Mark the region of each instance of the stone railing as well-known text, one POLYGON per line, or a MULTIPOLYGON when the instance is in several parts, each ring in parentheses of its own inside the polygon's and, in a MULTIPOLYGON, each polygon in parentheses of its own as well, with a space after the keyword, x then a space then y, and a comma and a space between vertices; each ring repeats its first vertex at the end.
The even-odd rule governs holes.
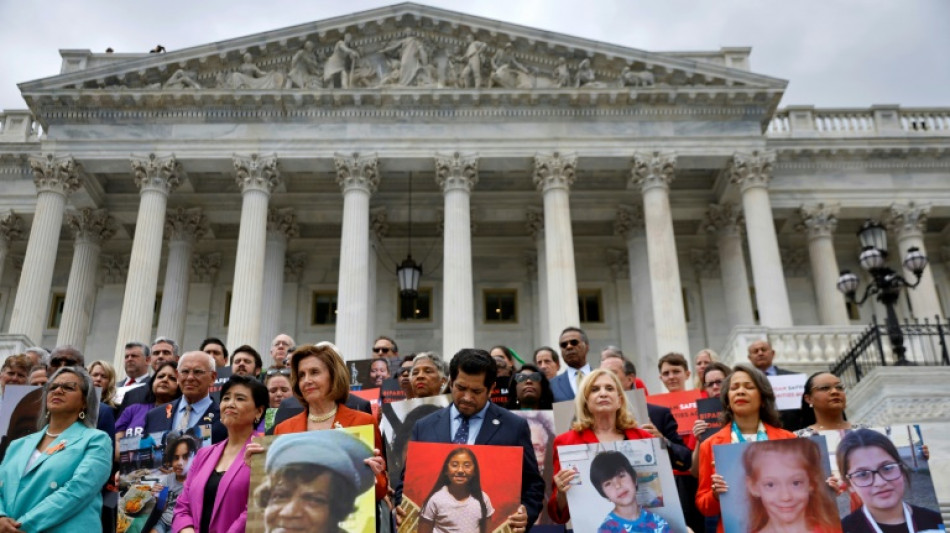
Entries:
POLYGON ((26 110, 7 110, 0 113, 0 142, 36 142, 43 136, 42 127, 34 119, 30 112, 26 110))
POLYGON ((827 369, 851 346, 852 342, 866 330, 866 326, 804 326, 784 328, 771 328, 756 326, 737 326, 732 331, 724 347, 720 352, 720 360, 729 365, 747 361, 748 346, 755 341, 766 339, 776 352, 774 364, 781 367, 798 372, 812 372, 827 369))
POLYGON ((950 108, 911 108, 903 109, 898 106, 874 106, 864 109, 816 109, 811 106, 790 106, 777 112, 767 129, 767 136, 776 138, 789 137, 862 137, 893 136, 950 136, 950 108))

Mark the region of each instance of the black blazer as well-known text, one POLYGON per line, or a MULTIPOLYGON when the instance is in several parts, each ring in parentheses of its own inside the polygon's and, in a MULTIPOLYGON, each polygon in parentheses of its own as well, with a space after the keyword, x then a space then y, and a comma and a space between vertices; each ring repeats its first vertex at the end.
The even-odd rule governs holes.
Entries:
POLYGON ((669 442, 668 452, 673 469, 681 471, 689 471, 691 466, 692 454, 690 450, 684 443, 678 433, 678 425, 669 408, 648 403, 647 405, 649 420, 669 442))
MULTIPOLYGON (((146 413, 145 433, 167 432, 172 429, 172 425, 175 413, 179 407, 181 401, 185 401, 184 396, 173 401, 153 408, 146 413), (171 406, 170 411, 167 406, 171 406)), ((226 428, 221 424, 219 408, 218 404, 212 398, 212 402, 202 418, 199 422, 201 424, 211 424, 212 428, 212 443, 217 443, 227 439, 228 434, 226 428)))

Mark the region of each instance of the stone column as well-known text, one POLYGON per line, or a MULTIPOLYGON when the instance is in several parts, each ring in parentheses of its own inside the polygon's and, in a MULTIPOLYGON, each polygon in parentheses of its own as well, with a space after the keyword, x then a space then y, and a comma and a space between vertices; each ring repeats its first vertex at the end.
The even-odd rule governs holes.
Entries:
POLYGON ((669 195, 669 185, 674 178, 676 156, 671 153, 639 153, 634 155, 631 183, 641 189, 643 194, 643 215, 645 223, 655 330, 657 357, 669 352, 677 352, 689 356, 689 340, 682 295, 682 290, 669 195))
POLYGON ((373 338, 377 335, 377 304, 379 299, 384 297, 378 293, 378 273, 381 251, 385 251, 382 242, 388 235, 389 228, 387 211, 385 206, 378 206, 371 211, 371 220, 370 224, 371 230, 370 238, 371 240, 370 255, 368 263, 368 304, 367 311, 368 321, 367 330, 373 338))
POLYGON ((370 198, 379 184, 378 159, 375 155, 367 156, 337 154, 335 158, 337 181, 341 188, 344 200, 338 287, 338 303, 335 342, 346 360, 369 358, 371 349, 367 318, 369 242, 369 210, 370 198))
POLYGON ((819 203, 815 205, 803 206, 798 210, 803 223, 798 228, 807 234, 811 273, 817 301, 819 320, 822 325, 849 325, 850 321, 843 296, 837 289, 837 282, 839 271, 834 245, 834 234, 837 224, 838 204, 828 205, 819 203))
MULTIPOLYGON (((911 202, 906 204, 892 204, 886 215, 886 224, 896 235, 899 249, 889 254, 894 262, 902 262, 909 248, 916 247, 926 256, 927 252, 924 242, 923 235, 931 205, 922 205, 911 202)), ((923 273, 919 285, 914 289, 907 289, 913 312, 913 316, 922 320, 926 319, 933 322, 936 315, 941 322, 944 315, 937 295, 932 268, 928 266, 923 273)), ((909 281, 914 282, 914 274, 898 266, 897 270, 909 281)))
POLYGON ((633 357, 638 369, 638 375, 647 385, 648 389, 662 390, 656 366, 656 360, 662 355, 657 350, 651 288, 650 265, 648 255, 646 234, 644 224, 643 209, 639 206, 620 206, 614 225, 615 233, 623 237, 627 246, 628 266, 632 300, 632 316, 637 317, 631 325, 636 339, 635 352, 633 357))
POLYGON ((167 337, 183 343, 186 323, 190 285, 190 277, 194 244, 208 233, 210 229, 208 221, 200 208, 178 208, 166 217, 165 230, 169 242, 162 301, 156 335, 167 337))
POLYGON ((212 306, 215 281, 221 265, 221 253, 214 252, 206 254, 192 254, 190 280, 189 299, 184 338, 183 342, 188 346, 193 346, 208 336, 212 329, 217 327, 220 323, 212 325, 212 306))
POLYGON ((75 240, 73 257, 68 282, 62 318, 56 343, 60 345, 71 345, 84 350, 92 316, 95 301, 96 285, 101 253, 101 243, 109 239, 115 234, 117 227, 115 220, 103 209, 84 208, 78 211, 67 213, 67 223, 74 233, 75 240))
POLYGON ((787 289, 767 186, 771 178, 771 166, 775 156, 773 152, 755 152, 750 153, 736 153, 728 169, 730 180, 740 187, 754 281, 760 324, 767 327, 789 327, 793 325, 787 289))
POLYGON ((265 258, 268 206, 270 195, 281 182, 276 154, 261 157, 257 153, 246 156, 235 155, 233 161, 237 183, 242 193, 242 207, 233 284, 227 344, 231 350, 245 344, 255 346, 260 340, 263 294, 263 282, 265 258))
POLYGON ((2 282, 6 261, 9 250, 9 245, 12 241, 22 239, 24 235, 23 227, 24 223, 23 218, 12 212, 0 219, 0 282, 2 282))
POLYGON ((184 177, 181 165, 173 155, 162 157, 151 154, 146 157, 133 156, 131 163, 135 182, 140 189, 140 204, 137 217, 129 267, 115 348, 114 361, 116 368, 123 368, 124 346, 131 341, 150 343, 154 313, 154 308, 159 272, 165 219, 168 195, 179 186, 184 177))
POLYGON ((26 335, 33 344, 41 344, 59 240, 67 196, 81 187, 81 167, 70 156, 58 157, 48 154, 42 157, 32 157, 30 161, 38 194, 34 217, 10 322, 9 333, 26 335))
POLYGON ((535 343, 538 346, 550 345, 551 340, 556 333, 549 331, 548 310, 547 272, 544 224, 544 211, 529 207, 527 211, 527 229, 535 243, 536 249, 534 253, 537 279, 538 295, 536 304, 537 308, 539 329, 535 343))
POLYGON ((560 332, 567 326, 580 327, 574 252, 569 199, 569 190, 574 181, 577 158, 576 154, 560 154, 556 152, 550 155, 536 154, 534 162, 534 183, 543 194, 544 216, 544 231, 547 301, 548 299, 547 330, 551 346, 555 346, 560 332))
POLYGON ((274 337, 281 332, 281 323, 283 304, 284 278, 284 271, 288 240, 299 235, 299 228, 293 208, 272 208, 268 211, 263 284, 263 299, 260 337, 257 345, 259 350, 269 346, 274 337))
POLYGON ((462 155, 456 153, 450 156, 437 155, 435 159, 437 182, 444 194, 443 306, 443 336, 442 353, 449 357, 461 348, 474 346, 474 294, 472 266, 470 202, 471 189, 478 183, 478 155, 462 155))
POLYGON ((724 292, 725 310, 731 327, 742 325, 755 325, 755 319, 750 295, 748 278, 742 242, 742 230, 743 218, 741 210, 733 203, 710 205, 703 223, 703 230, 715 236, 718 252, 721 277, 724 292))

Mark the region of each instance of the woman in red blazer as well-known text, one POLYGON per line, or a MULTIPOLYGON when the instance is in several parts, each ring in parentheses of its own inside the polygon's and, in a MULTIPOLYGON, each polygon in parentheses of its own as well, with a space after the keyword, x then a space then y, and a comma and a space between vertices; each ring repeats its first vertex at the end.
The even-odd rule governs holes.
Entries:
MULTIPOLYGON (((696 506, 702 514, 709 517, 720 515, 719 495, 727 491, 728 487, 721 475, 715 473, 713 447, 717 445, 759 440, 773 440, 795 438, 794 434, 780 428, 781 420, 775 405, 775 395, 765 374, 748 364, 741 363, 734 366, 732 373, 724 380, 720 396, 723 406, 723 428, 700 444, 699 456, 699 485, 696 497, 696 506)), ((723 533, 723 527, 721 520, 716 531, 723 533)))
POLYGON ((637 428, 637 422, 628 411, 626 398, 620 381, 612 371, 597 368, 584 379, 575 398, 576 420, 570 430, 554 438, 553 479, 553 490, 548 503, 549 514, 554 521, 561 524, 566 523, 570 518, 566 495, 576 474, 574 470, 561 470, 557 446, 653 438, 651 434, 644 430, 637 428))

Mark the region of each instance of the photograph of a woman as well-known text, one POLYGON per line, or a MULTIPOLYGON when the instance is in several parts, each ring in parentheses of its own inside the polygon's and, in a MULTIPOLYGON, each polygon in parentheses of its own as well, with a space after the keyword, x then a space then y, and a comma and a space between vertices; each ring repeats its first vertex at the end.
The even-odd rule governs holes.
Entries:
POLYGON ((482 491, 479 464, 473 452, 467 448, 459 447, 448 454, 442 466, 440 474, 431 492, 423 504, 417 533, 450 533, 455 531, 486 533, 489 519, 495 513, 487 493, 482 491))

